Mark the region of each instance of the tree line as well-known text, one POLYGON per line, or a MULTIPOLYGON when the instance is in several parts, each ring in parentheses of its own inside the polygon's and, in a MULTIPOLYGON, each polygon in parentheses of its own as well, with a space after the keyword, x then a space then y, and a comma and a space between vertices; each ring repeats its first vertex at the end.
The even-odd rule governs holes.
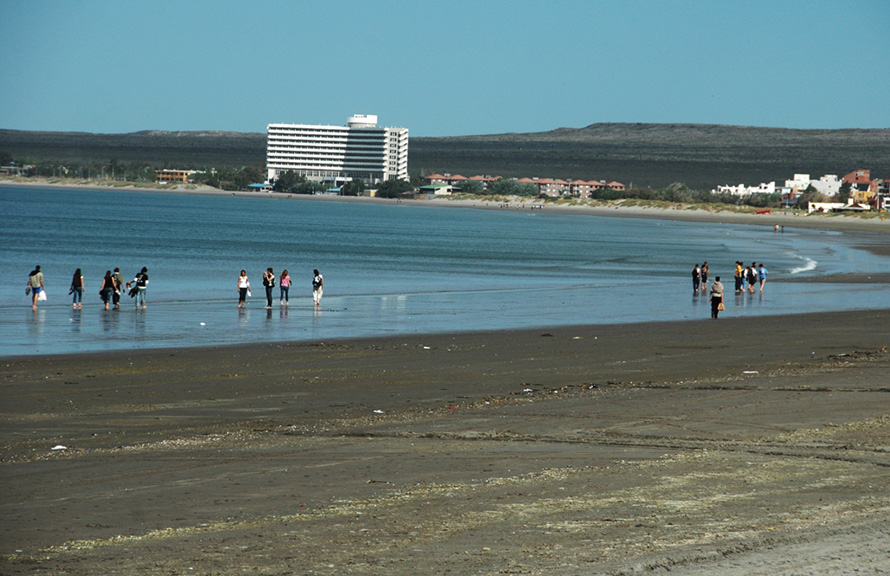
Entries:
MULTIPOLYGON (((590 197, 595 200, 608 201, 627 199, 681 203, 744 205, 758 208, 779 207, 782 194, 755 194, 744 196, 692 189, 683 183, 674 183, 662 189, 636 188, 617 190, 606 188, 592 191, 590 197)), ((158 167, 149 162, 121 162, 113 159, 103 163, 94 162, 20 161, 15 164, 32 166, 26 176, 104 181, 141 182, 155 182, 156 170, 169 167, 158 167)), ((247 190, 250 184, 261 183, 266 181, 265 166, 259 165, 237 168, 225 168, 189 167, 197 171, 189 177, 191 182, 229 191, 247 190)), ((513 196, 533 198, 541 197, 538 187, 531 183, 523 183, 507 178, 501 178, 484 187, 481 181, 466 180, 458 187, 461 193, 477 196, 513 196)), ((327 189, 324 184, 312 181, 292 171, 285 171, 274 180, 273 191, 294 194, 314 194, 323 192, 327 189)), ((396 198, 408 195, 426 182, 419 173, 412 173, 409 181, 391 180, 378 184, 376 195, 383 198, 396 198)), ((829 200, 811 186, 796 197, 794 207, 806 209, 807 203, 829 200)), ((360 180, 353 180, 343 185, 337 193, 348 196, 363 195, 367 186, 360 180)), ((850 185, 845 183, 837 196, 837 201, 844 202, 850 193, 850 185)), ((0 151, 0 165, 9 165, 15 160, 8 152, 0 151)))

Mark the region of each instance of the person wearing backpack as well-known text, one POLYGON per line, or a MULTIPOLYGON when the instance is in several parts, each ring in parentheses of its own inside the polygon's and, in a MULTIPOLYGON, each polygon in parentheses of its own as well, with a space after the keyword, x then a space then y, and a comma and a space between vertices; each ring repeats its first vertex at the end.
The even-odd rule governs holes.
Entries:
POLYGON ((320 272, 316 268, 313 272, 313 278, 312 282, 313 290, 313 297, 315 308, 320 307, 320 302, 323 294, 324 284, 324 280, 320 272))
POLYGON ((273 271, 273 268, 269 267, 263 275, 263 284, 266 290, 267 304, 266 309, 272 309, 273 289, 275 286, 275 275, 273 271))

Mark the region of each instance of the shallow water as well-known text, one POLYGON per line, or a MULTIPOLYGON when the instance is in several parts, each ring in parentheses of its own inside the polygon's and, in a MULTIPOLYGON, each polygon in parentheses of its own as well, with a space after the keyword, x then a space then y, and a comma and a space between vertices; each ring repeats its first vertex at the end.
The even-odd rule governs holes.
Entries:
POLYGON ((726 321, 736 316, 890 307, 887 286, 775 282, 789 276, 818 276, 845 272, 890 273, 890 260, 853 247, 873 240, 862 234, 787 229, 780 234, 767 227, 693 223, 512 210, 481 210, 394 204, 322 202, 282 197, 193 196, 157 193, 0 187, 0 237, 5 280, 0 287, 0 356, 275 341, 320 341, 346 337, 702 318, 709 318, 707 298, 692 295, 690 273, 694 264, 709 260, 712 275, 722 275, 731 292, 733 261, 764 261, 770 273, 765 293, 727 298, 726 321), (128 280, 143 266, 149 267, 148 310, 136 312, 125 295, 121 311, 104 311, 97 295, 103 274, 118 265, 128 280), (289 270, 294 282, 288 309, 279 307, 277 287, 273 310, 266 310, 260 273, 267 267, 289 270), (36 263, 44 270, 49 300, 34 314, 24 293, 27 275, 36 263), (87 284, 84 311, 72 311, 67 293, 73 270, 82 267, 87 284), (236 309, 236 279, 242 267, 251 279, 253 296, 246 310, 236 309), (310 284, 313 267, 322 270, 326 286, 322 310, 313 310, 310 284))

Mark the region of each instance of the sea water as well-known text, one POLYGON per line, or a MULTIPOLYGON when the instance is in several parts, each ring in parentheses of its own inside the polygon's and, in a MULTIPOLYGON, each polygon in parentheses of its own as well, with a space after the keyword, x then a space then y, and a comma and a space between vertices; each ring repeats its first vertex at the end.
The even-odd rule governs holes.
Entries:
POLYGON ((887 286, 777 282, 784 278, 850 272, 880 273, 890 271, 890 260, 855 248, 868 240, 857 234, 787 228, 783 234, 766 227, 549 213, 544 210, 484 210, 399 203, 316 201, 282 195, 216 196, 105 190, 0 187, 0 239, 3 280, 0 286, 0 356, 65 353, 104 350, 217 345, 267 341, 322 341, 350 337, 709 318, 707 295, 692 295, 691 267, 708 260, 712 278, 720 274, 731 295, 734 261, 764 262, 770 273, 764 293, 727 299, 726 323, 740 316, 890 307, 887 286), (104 272, 119 267, 128 281, 144 266, 149 269, 148 309, 137 312, 125 293, 120 311, 105 311, 98 294, 104 272), (290 307, 280 307, 278 286, 274 290, 273 308, 267 311, 261 272, 268 267, 291 275, 290 307), (44 272, 48 298, 34 313, 24 290, 29 271, 39 264, 44 272), (83 311, 73 311, 68 290, 75 268, 81 268, 86 281, 83 311), (245 309, 237 309, 237 278, 243 268, 251 280, 252 296, 245 309), (311 297, 312 270, 318 268, 325 277, 325 295, 320 309, 314 309, 311 297))

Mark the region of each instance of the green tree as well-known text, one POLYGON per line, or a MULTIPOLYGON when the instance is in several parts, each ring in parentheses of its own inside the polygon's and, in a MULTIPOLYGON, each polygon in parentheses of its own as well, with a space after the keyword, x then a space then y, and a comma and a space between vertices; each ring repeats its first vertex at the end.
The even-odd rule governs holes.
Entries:
POLYGON ((281 173, 274 179, 273 189, 275 192, 292 193, 297 193, 297 188, 306 182, 306 178, 294 171, 287 170, 281 173))
POLYGON ((521 183, 515 180, 504 178, 500 178, 489 185, 488 191, 490 195, 521 196, 537 196, 539 191, 536 185, 529 183, 521 183))
POLYGON ((384 198, 397 198, 414 189, 410 182, 402 180, 388 180, 379 184, 377 191, 377 196, 384 198))
POLYGON ((843 182, 837 194, 837 201, 839 202, 846 203, 851 195, 851 191, 852 185, 848 182, 843 182))
POLYGON ((292 188, 293 193, 308 195, 324 192, 326 188, 322 183, 304 179, 303 182, 292 188))
POLYGON ((364 181, 360 179, 356 179, 348 182, 342 187, 342 194, 346 196, 360 196, 364 193, 365 185, 364 181))
POLYGON ((461 193, 469 194, 474 195, 479 195, 484 193, 484 188, 482 182, 477 180, 467 180, 462 182, 459 188, 461 193))
POLYGON ((257 166, 246 166, 243 170, 245 177, 252 183, 258 183, 265 182, 265 176, 261 167, 257 166))

